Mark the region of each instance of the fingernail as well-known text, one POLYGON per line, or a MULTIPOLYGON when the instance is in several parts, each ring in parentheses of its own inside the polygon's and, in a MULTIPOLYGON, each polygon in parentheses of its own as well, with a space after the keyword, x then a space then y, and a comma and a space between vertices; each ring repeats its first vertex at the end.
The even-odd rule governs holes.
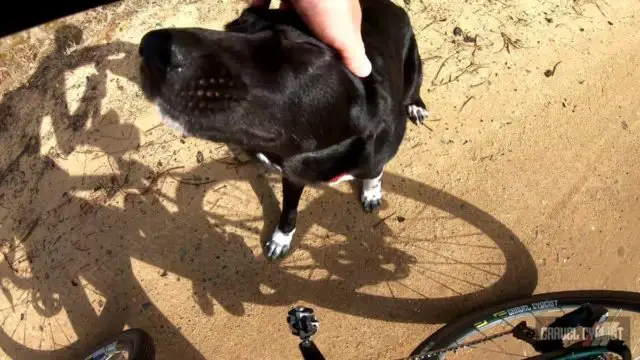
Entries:
POLYGON ((371 74, 372 69, 372 65, 368 58, 365 55, 365 57, 361 63, 358 76, 362 77, 366 77, 371 74))
POLYGON ((372 65, 368 58, 365 55, 357 61, 350 61, 349 66, 350 70, 357 76, 362 78, 366 77, 371 74, 372 69, 372 65))

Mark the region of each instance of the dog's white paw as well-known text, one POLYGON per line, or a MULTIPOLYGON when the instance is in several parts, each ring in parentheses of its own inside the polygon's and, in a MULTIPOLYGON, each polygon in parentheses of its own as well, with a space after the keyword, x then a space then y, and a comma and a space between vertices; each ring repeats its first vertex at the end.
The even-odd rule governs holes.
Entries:
POLYGON ((282 171, 281 167, 277 165, 272 163, 263 153, 257 153, 256 156, 257 158, 266 168, 274 170, 280 173, 282 173, 282 171))
POLYGON ((266 254, 267 258, 271 259, 275 259, 283 256, 287 254, 290 248, 295 229, 288 233, 284 233, 277 227, 273 234, 271 239, 266 243, 266 254))
POLYGON ((382 174, 377 177, 372 179, 363 179, 363 185, 362 190, 361 199, 365 212, 371 212, 380 207, 382 200, 382 191, 381 182, 382 174))
POLYGON ((407 112, 411 121, 415 123, 419 123, 421 124, 426 120, 429 115, 429 113, 427 109, 418 105, 414 104, 407 106, 407 112))

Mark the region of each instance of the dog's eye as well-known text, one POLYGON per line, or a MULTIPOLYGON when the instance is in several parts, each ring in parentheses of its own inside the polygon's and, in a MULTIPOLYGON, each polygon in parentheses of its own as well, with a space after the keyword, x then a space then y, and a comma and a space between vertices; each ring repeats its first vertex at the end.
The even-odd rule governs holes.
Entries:
POLYGON ((182 66, 176 65, 170 65, 169 67, 168 65, 168 70, 171 71, 175 71, 179 72, 183 70, 182 66))

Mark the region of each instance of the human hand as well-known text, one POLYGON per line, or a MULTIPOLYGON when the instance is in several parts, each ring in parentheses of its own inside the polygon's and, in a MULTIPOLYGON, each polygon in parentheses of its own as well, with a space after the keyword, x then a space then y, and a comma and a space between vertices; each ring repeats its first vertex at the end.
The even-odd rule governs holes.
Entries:
MULTIPOLYGON (((366 55, 361 33, 361 25, 362 13, 358 0, 282 0, 280 8, 292 8, 296 10, 305 22, 321 41, 337 50, 347 68, 358 77, 367 77, 371 72, 372 66, 366 55)), ((266 7, 270 5, 270 0, 253 0, 253 5, 266 7)))

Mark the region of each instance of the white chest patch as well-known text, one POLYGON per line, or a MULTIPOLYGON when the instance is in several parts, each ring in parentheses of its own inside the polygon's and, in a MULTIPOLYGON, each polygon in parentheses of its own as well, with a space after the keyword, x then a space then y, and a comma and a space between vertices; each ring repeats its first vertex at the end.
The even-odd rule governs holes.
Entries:
MULTIPOLYGON (((267 156, 262 153, 256 153, 256 157, 263 165, 269 169, 273 169, 282 174, 282 168, 279 166, 271 162, 267 157, 267 156)), ((336 176, 327 183, 330 186, 334 186, 338 184, 343 182, 348 181, 355 179, 355 177, 350 174, 347 173, 336 176)))
POLYGON ((159 106, 156 106, 157 108, 158 113, 161 120, 167 127, 174 129, 178 131, 182 134, 188 136, 190 135, 182 125, 171 118, 167 115, 163 113, 159 106))

